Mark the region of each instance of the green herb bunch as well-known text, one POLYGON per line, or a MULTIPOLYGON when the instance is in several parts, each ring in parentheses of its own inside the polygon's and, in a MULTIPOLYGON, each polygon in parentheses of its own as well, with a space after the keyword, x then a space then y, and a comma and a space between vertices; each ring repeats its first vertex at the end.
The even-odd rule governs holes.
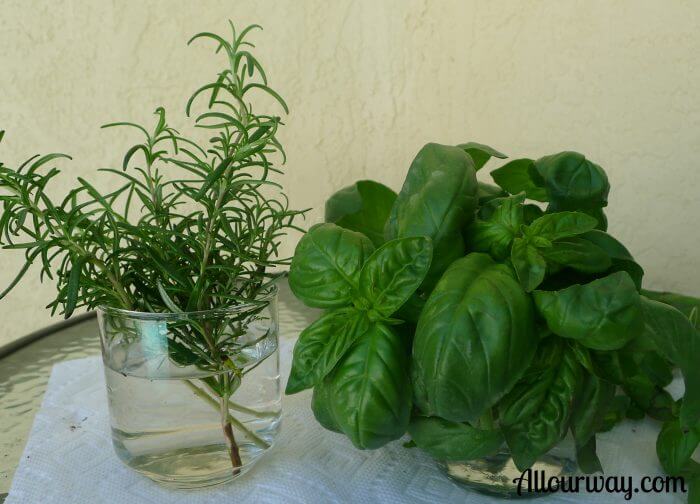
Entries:
POLYGON ((586 473, 603 470, 596 452, 596 436, 626 418, 650 417, 662 423, 656 449, 662 466, 669 474, 686 476, 694 488, 700 480, 698 465, 691 457, 700 440, 700 339, 697 298, 641 289, 644 272, 624 245, 608 233, 605 214, 610 186, 604 170, 577 152, 564 152, 539 159, 514 159, 491 173, 497 185, 478 182, 475 174, 491 159, 507 157, 486 144, 468 143, 455 146, 428 144, 415 156, 399 194, 376 182, 363 180, 332 195, 326 204, 326 223, 312 227, 298 244, 289 275, 291 289, 305 304, 329 311, 300 334, 286 393, 313 388, 312 410, 323 427, 346 434, 359 449, 376 448, 409 432, 414 444, 439 460, 461 462, 507 452, 521 471, 527 469, 570 433, 576 445, 578 466, 586 473), (675 401, 667 389, 678 367, 685 381, 684 397, 675 401))
POLYGON ((189 40, 211 40, 226 57, 227 66, 213 82, 203 85, 188 100, 186 110, 188 117, 199 104, 205 111, 196 116, 195 125, 213 133, 204 145, 184 136, 167 123, 165 109, 157 108, 155 124, 150 128, 129 122, 115 122, 103 127, 129 127, 142 134, 142 141, 129 148, 119 169, 101 169, 124 179, 121 187, 105 194, 81 177, 77 186, 60 202, 49 197, 50 181, 60 173, 57 169, 43 170, 47 164, 66 155, 34 156, 15 169, 0 165, 3 210, 0 220, 1 243, 5 249, 24 249, 27 262, 2 296, 17 284, 33 263, 41 263, 41 276, 56 280, 58 293, 50 308, 69 317, 76 308, 105 306, 152 312, 205 310, 251 300, 268 286, 276 274, 270 269, 289 263, 278 256, 280 241, 287 230, 297 229, 293 222, 302 212, 289 209, 285 194, 274 195, 281 187, 271 179, 281 171, 274 163, 279 156, 284 163, 284 151, 277 138, 280 116, 255 112, 250 101, 256 93, 268 94, 288 113, 284 100, 269 86, 264 69, 248 49, 254 46, 245 39, 256 26, 250 26, 238 34, 232 24, 232 35, 230 42, 213 33, 200 33, 189 40))
POLYGON ((121 186, 110 192, 102 192, 83 177, 62 201, 50 197, 51 182, 60 170, 46 167, 64 154, 31 157, 16 169, 0 164, 0 200, 0 243, 4 248, 24 250, 25 264, 0 298, 4 297, 36 262, 41 265, 41 277, 56 281, 58 295, 48 306, 68 317, 78 308, 106 307, 103 338, 111 345, 143 338, 145 329, 127 320, 114 308, 133 311, 178 313, 168 324, 167 345, 170 359, 178 366, 196 366, 217 376, 185 381, 190 390, 220 412, 222 427, 234 474, 238 474, 243 463, 235 431, 265 450, 270 444, 246 428, 233 414, 240 412, 262 418, 278 413, 246 409, 230 400, 246 373, 254 369, 241 357, 246 346, 256 345, 261 339, 246 340, 247 325, 258 318, 268 303, 277 267, 290 263, 280 255, 280 241, 287 231, 297 229, 294 220, 304 212, 291 209, 280 185, 272 179, 282 172, 276 163, 285 163, 284 149, 276 137, 282 122, 278 115, 254 111, 252 100, 264 93, 287 114, 287 104, 269 85, 264 69, 252 53, 248 35, 257 25, 247 27, 238 34, 232 23, 229 41, 211 32, 199 33, 189 41, 208 40, 226 57, 226 66, 215 79, 196 90, 185 105, 188 118, 198 109, 193 125, 211 132, 205 143, 185 136, 167 123, 165 109, 157 107, 155 124, 151 128, 130 122, 114 122, 103 127, 128 127, 141 134, 141 140, 127 150, 120 169, 101 169, 122 178, 121 186), (238 305, 246 307, 242 310, 206 312, 238 305))

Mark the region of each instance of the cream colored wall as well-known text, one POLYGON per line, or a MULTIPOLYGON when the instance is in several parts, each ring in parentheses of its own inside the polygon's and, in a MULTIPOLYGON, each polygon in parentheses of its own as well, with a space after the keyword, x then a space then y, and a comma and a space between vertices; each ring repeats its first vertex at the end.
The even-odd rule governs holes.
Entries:
MULTIPOLYGON (((65 190, 79 174, 108 186, 112 181, 93 170, 118 163, 131 136, 99 130, 99 125, 114 119, 151 120, 150 112, 158 105, 165 105, 174 124, 180 124, 184 100, 195 87, 211 78, 221 61, 203 46, 186 48, 185 41, 198 30, 225 31, 228 17, 240 23, 263 23, 265 31, 256 35, 259 56, 278 90, 286 97, 292 110, 282 137, 289 153, 287 188, 294 205, 315 207, 308 222, 319 219, 324 198, 334 190, 361 177, 373 177, 398 189, 411 158, 425 142, 455 143, 472 140, 490 144, 514 156, 536 156, 564 149, 580 150, 607 169, 613 187, 609 209, 610 231, 625 241, 647 271, 647 285, 700 294, 700 197, 700 3, 688 1, 423 1, 419 0, 313 1, 54 1, 3 0, 0 17, 0 128, 8 131, 0 156, 7 163, 35 153, 62 150, 74 155, 59 183, 65 190)), ((53 286, 30 277, 0 304, 0 345, 50 322, 43 306, 51 299, 53 286)), ((0 283, 7 284, 22 261, 17 253, 1 252, 0 283)))

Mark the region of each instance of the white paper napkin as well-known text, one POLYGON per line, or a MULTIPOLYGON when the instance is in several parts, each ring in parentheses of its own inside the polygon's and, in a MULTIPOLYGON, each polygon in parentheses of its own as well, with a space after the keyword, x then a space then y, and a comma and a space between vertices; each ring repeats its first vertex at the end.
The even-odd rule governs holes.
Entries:
MULTIPOLYGON (((378 450, 364 451, 355 449, 345 437, 325 430, 316 422, 310 409, 310 391, 284 398, 282 429, 275 446, 249 473, 227 485, 196 491, 178 491, 162 487, 124 466, 114 454, 111 444, 106 396, 101 360, 93 357, 60 363, 54 367, 41 409, 37 414, 27 445, 12 484, 6 504, 95 503, 123 504, 288 503, 494 503, 503 501, 462 489, 449 480, 436 466, 433 460, 417 449, 405 449, 399 441, 378 450)), ((650 421, 626 423, 598 437, 598 452, 607 473, 632 476, 636 485, 642 476, 660 474, 654 446, 658 426, 650 421)), ((626 502, 622 495, 600 494, 555 494, 545 498, 547 502, 607 503, 626 502)), ((631 498, 634 503, 684 502, 686 498, 680 495, 638 493, 631 498)), ((282 341, 282 375, 288 374, 292 342, 282 341)))

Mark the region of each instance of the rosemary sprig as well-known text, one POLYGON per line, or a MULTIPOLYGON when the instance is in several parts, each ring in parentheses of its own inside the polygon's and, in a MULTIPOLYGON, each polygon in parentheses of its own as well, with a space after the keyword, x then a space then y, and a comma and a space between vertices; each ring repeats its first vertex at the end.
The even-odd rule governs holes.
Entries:
POLYGON ((183 311, 202 310, 251 300, 273 279, 271 268, 288 263, 288 258, 278 258, 280 240, 289 229, 298 229, 294 220, 304 212, 290 209, 287 199, 271 176, 281 172, 274 162, 276 157, 284 158, 284 151, 276 135, 282 119, 276 115, 254 113, 251 101, 255 93, 267 93, 287 112, 287 104, 269 85, 264 69, 250 51, 246 38, 257 25, 249 26, 237 35, 234 24, 230 41, 207 31, 194 36, 189 42, 213 40, 216 52, 225 53, 227 65, 213 80, 196 90, 185 105, 189 117, 198 105, 204 110, 194 116, 194 126, 213 132, 207 143, 185 137, 167 123, 165 109, 157 107, 155 125, 150 129, 132 122, 107 123, 104 128, 129 127, 140 133, 144 139, 128 149, 119 169, 101 169, 120 176, 124 184, 112 192, 103 193, 82 177, 62 202, 54 202, 46 191, 59 169, 42 169, 49 163, 68 156, 59 153, 32 157, 15 170, 0 163, 0 188, 3 213, 0 219, 0 244, 7 249, 24 249, 26 261, 10 288, 17 284, 33 262, 41 262, 41 275, 57 282, 57 296, 48 307, 69 317, 76 308, 104 305, 153 312, 172 311, 171 303, 183 311))
POLYGON ((270 96, 286 114, 289 107, 270 84, 246 37, 260 26, 252 25, 238 33, 232 23, 230 39, 208 32, 196 34, 189 42, 212 41, 216 52, 225 55, 226 65, 213 81, 199 87, 186 102, 186 116, 194 118, 194 126, 211 132, 205 143, 184 135, 168 124, 163 107, 155 109, 156 123, 150 128, 129 121, 115 122, 102 126, 132 128, 142 139, 127 150, 119 168, 101 169, 122 178, 120 188, 104 193, 82 177, 62 201, 55 201, 47 191, 59 169, 47 165, 67 156, 59 153, 32 157, 14 169, 0 163, 0 244, 3 248, 24 250, 25 264, 0 298, 4 297, 37 261, 41 265, 40 276, 56 281, 57 295, 47 307, 68 317, 77 309, 104 306, 151 312, 190 312, 252 302, 254 307, 235 320, 201 324, 186 317, 168 327, 173 336, 169 344, 170 358, 182 365, 193 365, 220 373, 202 382, 219 398, 222 421, 234 467, 241 462, 231 427, 241 424, 229 415, 229 400, 244 374, 232 359, 239 350, 237 338, 245 333, 245 323, 265 307, 254 302, 276 277, 273 269, 290 261, 278 256, 281 239, 304 211, 290 209, 286 197, 272 177, 282 172, 276 162, 285 163, 285 152, 276 135, 282 123, 279 115, 254 112, 252 102, 260 93, 270 96))

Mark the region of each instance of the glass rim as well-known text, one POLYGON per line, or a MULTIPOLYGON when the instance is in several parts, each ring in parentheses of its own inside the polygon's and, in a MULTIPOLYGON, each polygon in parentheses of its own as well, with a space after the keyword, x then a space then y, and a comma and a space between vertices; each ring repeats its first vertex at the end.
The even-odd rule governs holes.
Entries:
POLYGON ((277 284, 273 282, 265 288, 263 292, 248 302, 203 310, 176 312, 148 312, 124 309, 110 306, 103 305, 97 306, 96 311, 101 314, 117 315, 126 318, 145 320, 160 320, 158 319, 176 320, 186 318, 200 318, 212 316, 221 316, 239 314, 244 311, 254 308, 258 308, 275 298, 279 290, 277 284))

